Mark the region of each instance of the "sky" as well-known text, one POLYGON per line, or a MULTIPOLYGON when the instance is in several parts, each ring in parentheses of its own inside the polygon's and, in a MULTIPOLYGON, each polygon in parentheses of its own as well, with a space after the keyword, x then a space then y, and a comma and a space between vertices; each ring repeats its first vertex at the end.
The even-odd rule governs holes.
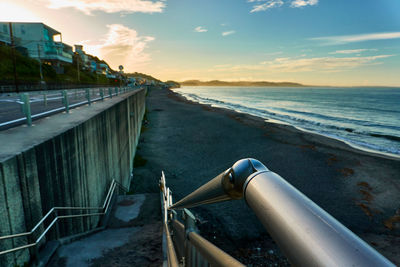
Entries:
POLYGON ((0 0, 0 21, 40 21, 61 32, 63 41, 69 45, 84 44, 84 50, 105 60, 115 69, 122 64, 125 72, 142 72, 163 80, 183 81, 188 79, 237 81, 241 80, 256 81, 284 81, 315 85, 348 86, 400 86, 400 0, 173 0, 0 0))

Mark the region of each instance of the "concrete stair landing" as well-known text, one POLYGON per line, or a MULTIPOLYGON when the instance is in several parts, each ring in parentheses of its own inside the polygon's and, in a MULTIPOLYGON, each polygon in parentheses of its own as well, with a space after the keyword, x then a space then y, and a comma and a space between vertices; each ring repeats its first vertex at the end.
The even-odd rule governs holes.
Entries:
POLYGON ((133 195, 118 196, 117 200, 112 210, 106 229, 90 235, 68 244, 60 246, 52 258, 47 265, 52 267, 59 266, 71 267, 90 266, 161 266, 163 258, 162 251, 162 228, 160 208, 159 194, 137 194, 133 195))

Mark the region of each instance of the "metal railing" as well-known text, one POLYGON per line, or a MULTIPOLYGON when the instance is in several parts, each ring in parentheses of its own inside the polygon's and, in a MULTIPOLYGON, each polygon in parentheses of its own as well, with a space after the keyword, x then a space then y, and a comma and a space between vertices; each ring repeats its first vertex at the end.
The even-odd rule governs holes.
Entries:
POLYGON ((36 260, 38 257, 38 248, 37 246, 40 242, 45 236, 48 231, 61 219, 74 218, 94 216, 101 216, 106 215, 108 211, 113 198, 115 190, 117 186, 124 191, 129 192, 126 188, 114 179, 113 179, 111 183, 105 199, 101 207, 54 207, 47 212, 37 224, 33 227, 31 231, 22 233, 8 235, 0 237, 0 241, 8 239, 23 237, 27 237, 35 233, 46 220, 50 215, 54 213, 54 218, 35 241, 31 243, 17 247, 2 251, 0 251, 0 256, 9 253, 28 248, 35 247, 36 260), (62 215, 58 215, 56 211, 65 210, 75 211, 79 210, 84 211, 94 210, 98 210, 100 212, 87 212, 82 214, 62 215))
POLYGON ((192 213, 187 209, 183 209, 180 219, 176 211, 168 211, 172 204, 172 192, 166 185, 164 172, 163 171, 160 181, 161 197, 164 231, 163 235, 166 242, 167 265, 171 267, 184 266, 192 267, 193 266, 218 266, 241 267, 245 266, 217 247, 197 233, 198 230, 195 224, 196 219, 192 213), (184 222, 183 224, 180 220, 184 222))
MULTIPOLYGON (((171 206, 172 201, 168 202, 168 210, 176 213, 173 209, 184 209, 200 205, 228 200, 244 198, 249 206, 255 213, 266 229, 287 257, 291 264, 295 266, 396 266, 352 232, 277 174, 269 170, 260 162, 254 159, 244 159, 238 161, 230 168, 176 203, 171 206)), ((186 241, 190 241, 206 259, 217 260, 221 257, 211 251, 215 250, 199 240, 198 236, 186 233, 186 241)), ((174 229, 181 229, 176 232, 176 236, 185 235, 180 224, 173 221, 174 229)), ((219 263, 214 265, 231 266, 231 264, 219 263)), ((199 262, 195 262, 194 266, 202 266, 199 262)))
POLYGON ((120 94, 136 90, 142 89, 142 87, 109 87, 105 88, 93 88, 75 89, 56 91, 40 91, 27 93, 3 95, 0 94, 0 102, 4 103, 1 108, 0 111, 5 114, 16 105, 19 105, 21 110, 21 117, 15 118, 15 110, 13 113, 14 118, 6 121, 1 121, 2 119, 0 116, 0 129, 6 129, 10 127, 22 124, 25 122, 28 126, 32 126, 32 120, 37 119, 57 113, 65 111, 68 114, 72 108, 84 105, 90 105, 97 101, 102 101, 107 98, 111 98, 120 94))

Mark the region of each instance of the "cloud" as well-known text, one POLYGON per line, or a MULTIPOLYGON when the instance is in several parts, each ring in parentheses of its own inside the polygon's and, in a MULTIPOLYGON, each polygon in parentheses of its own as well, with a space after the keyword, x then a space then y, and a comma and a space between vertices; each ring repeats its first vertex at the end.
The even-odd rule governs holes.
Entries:
POLYGON ((310 5, 311 6, 316 5, 318 4, 318 0, 295 0, 291 2, 291 7, 297 8, 306 6, 310 5))
POLYGON ((127 71, 135 71, 137 67, 139 67, 151 60, 150 55, 144 50, 148 47, 148 43, 156 39, 150 36, 139 36, 136 30, 132 29, 120 24, 110 24, 112 25, 107 25, 108 31, 103 40, 101 40, 101 44, 93 45, 86 45, 86 50, 88 53, 92 52, 109 63, 113 69, 117 69, 118 65, 123 65, 127 71))
POLYGON ((277 52, 272 52, 266 53, 263 55, 270 56, 271 56, 283 54, 283 51, 275 51, 277 52))
POLYGON ((102 11, 108 13, 116 13, 121 12, 127 14, 136 12, 147 13, 158 13, 162 12, 166 6, 165 1, 135 0, 38 0, 41 2, 45 3, 48 8, 56 9, 67 8, 74 8, 88 15, 91 15, 93 11, 102 11))
POLYGON ((222 36, 226 36, 231 35, 237 32, 233 30, 229 31, 222 32, 222 36))
POLYGON ((194 31, 196 32, 203 33, 201 32, 206 32, 209 30, 202 27, 203 26, 199 26, 195 28, 194 31))
POLYGON ((285 3, 281 0, 250 0, 247 2, 257 2, 260 4, 255 4, 250 12, 251 13, 263 11, 265 11, 271 8, 279 7, 283 5, 285 3), (262 2, 264 3, 261 3, 262 2))
POLYGON ((388 58, 394 55, 374 55, 376 56, 358 57, 325 57, 303 58, 278 58, 274 60, 269 63, 268 68, 272 70, 290 72, 300 72, 323 71, 342 71, 366 65, 379 64, 379 62, 375 62, 379 59, 388 58))
POLYGON ((28 9, 22 6, 17 5, 13 3, 8 3, 5 1, 1 1, 0 4, 0 15, 1 21, 24 22, 39 22, 43 20, 40 18, 28 9))
POLYGON ((382 64, 379 60, 393 56, 394 55, 374 55, 376 56, 360 57, 332 57, 296 58, 282 57, 276 58, 273 60, 260 62, 259 64, 222 65, 216 66, 210 69, 210 72, 240 73, 246 71, 250 71, 254 73, 259 72, 277 73, 314 72, 337 72, 344 71, 364 66, 382 64))
POLYGON ((348 35, 336 36, 320 37, 312 38, 309 40, 319 41, 324 45, 330 45, 345 44, 350 43, 367 41, 376 40, 397 39, 400 38, 400 32, 388 32, 384 33, 376 33, 362 34, 348 35))
POLYGON ((284 2, 283 0, 248 0, 247 2, 251 3, 255 3, 250 13, 265 11, 269 9, 274 8, 280 7, 286 3, 290 3, 290 7, 295 8, 301 8, 301 7, 317 5, 318 4, 318 0, 293 0, 284 2))
POLYGON ((330 54, 356 54, 368 51, 379 51, 376 49, 353 49, 351 50, 337 50, 333 52, 328 53, 330 54))

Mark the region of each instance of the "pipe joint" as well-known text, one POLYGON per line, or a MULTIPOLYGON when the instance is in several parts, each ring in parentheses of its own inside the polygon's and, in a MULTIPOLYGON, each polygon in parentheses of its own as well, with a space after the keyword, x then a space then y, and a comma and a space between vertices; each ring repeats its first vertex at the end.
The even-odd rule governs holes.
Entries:
POLYGON ((223 176, 222 183, 225 192, 233 199, 239 199, 243 198, 244 185, 249 176, 255 173, 269 170, 259 161, 251 158, 246 159, 242 159, 236 162, 232 167, 227 170, 223 176))

